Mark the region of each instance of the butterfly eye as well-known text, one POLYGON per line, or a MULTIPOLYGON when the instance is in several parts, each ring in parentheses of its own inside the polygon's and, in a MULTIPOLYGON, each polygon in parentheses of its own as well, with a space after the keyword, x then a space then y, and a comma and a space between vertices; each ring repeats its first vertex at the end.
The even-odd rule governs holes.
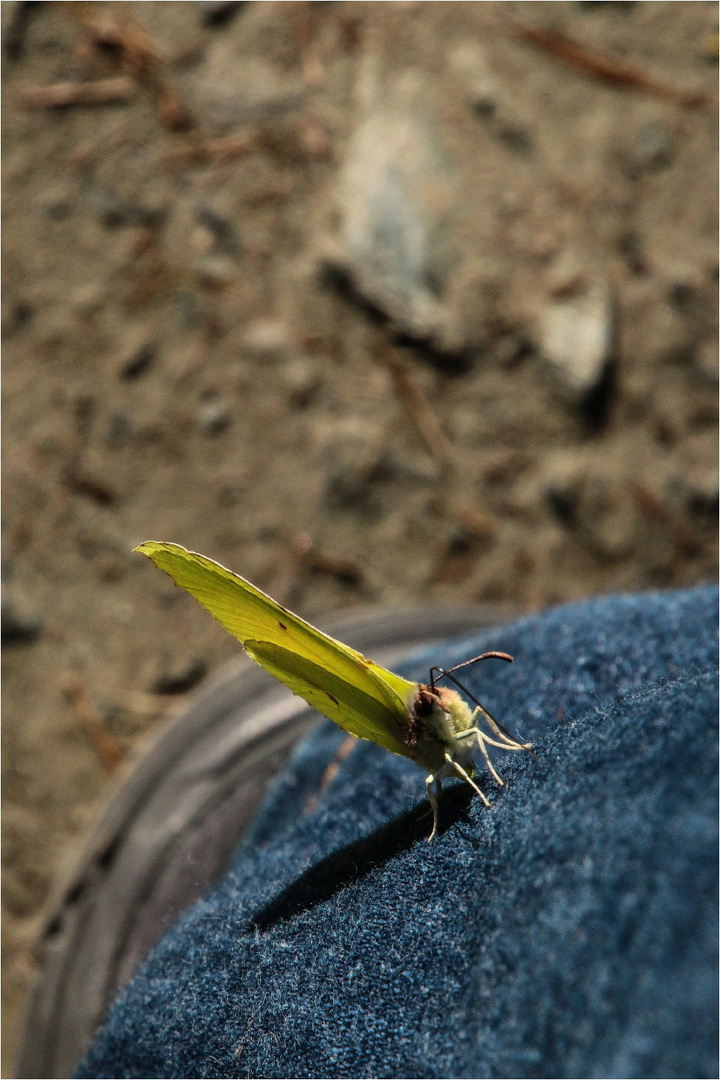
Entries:
POLYGON ((432 713, 436 700, 436 695, 432 693, 428 687, 421 686, 418 691, 414 704, 413 709, 414 714, 419 718, 426 718, 432 713))

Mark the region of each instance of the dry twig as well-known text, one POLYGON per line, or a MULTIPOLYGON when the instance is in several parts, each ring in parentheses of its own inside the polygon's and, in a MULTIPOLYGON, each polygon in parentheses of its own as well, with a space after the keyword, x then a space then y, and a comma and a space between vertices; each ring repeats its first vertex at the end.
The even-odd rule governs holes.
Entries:
POLYGON ((357 738, 348 734, 339 747, 334 757, 326 768, 320 780, 317 792, 310 797, 303 808, 303 815, 307 816, 317 808, 322 794, 332 782, 339 771, 341 764, 349 755, 357 743, 357 738))
POLYGON ((187 130, 194 126, 193 118, 167 77, 164 62, 156 46, 147 33, 132 23, 128 17, 118 18, 106 17, 105 12, 99 13, 99 4, 73 4, 73 11, 89 36, 92 46, 108 55, 113 56, 130 77, 151 94, 162 124, 170 131, 187 130))
POLYGON ((40 87, 27 87, 20 92, 20 103, 22 107, 31 109, 62 108, 73 106, 91 106, 124 103, 130 100, 136 91, 131 78, 121 77, 83 82, 62 82, 40 87))
POLYGON ((687 90, 665 82, 638 66, 621 62, 607 55, 593 51, 584 45, 559 33, 516 20, 508 20, 508 25, 516 35, 578 70, 616 86, 644 91, 688 108, 708 107, 712 102, 704 92, 687 90))
POLYGON ((190 145, 176 149, 165 155, 163 162, 166 167, 173 168, 183 168, 210 163, 214 164, 228 162, 246 154, 256 146, 257 140, 255 133, 248 132, 226 137, 206 139, 197 138, 190 145))
POLYGON ((177 704, 177 695, 155 693, 133 690, 118 693, 117 704, 134 714, 150 718, 158 716, 173 705, 177 704))
POLYGON ((10 12, 3 35, 3 44, 6 57, 12 61, 18 60, 24 51, 26 33, 31 17, 41 5, 30 0, 16 0, 10 8, 10 12))
POLYGON ((446 467, 454 466, 454 458, 452 448, 421 388, 406 365, 395 357, 383 357, 383 361, 389 369, 395 389, 400 397, 422 440, 432 457, 440 464, 446 467))
POLYGON ((494 515, 481 513, 468 507, 458 507, 453 515, 458 525, 471 537, 476 540, 483 541, 491 539, 497 534, 500 524, 494 515))
POLYGON ((104 726, 79 676, 73 672, 67 672, 62 680, 62 687, 68 699, 74 708, 79 722, 92 744, 103 766, 108 773, 114 773, 122 762, 122 751, 116 739, 104 726))

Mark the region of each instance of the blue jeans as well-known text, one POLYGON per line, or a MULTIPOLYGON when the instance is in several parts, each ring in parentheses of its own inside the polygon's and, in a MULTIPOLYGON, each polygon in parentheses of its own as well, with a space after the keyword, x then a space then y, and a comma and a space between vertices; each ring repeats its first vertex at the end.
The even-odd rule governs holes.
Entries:
POLYGON ((76 1075, 91 1077, 717 1077, 717 589, 704 587, 680 592, 596 599, 560 608, 454 643, 406 665, 402 674, 425 681, 430 664, 449 665, 491 648, 514 654, 514 665, 486 661, 464 671, 466 685, 511 732, 534 744, 535 753, 496 753, 503 789, 479 768, 479 783, 493 803, 488 810, 463 782, 446 784, 440 805, 440 832, 430 846, 425 841, 432 823, 419 769, 369 743, 359 742, 341 762, 337 753, 346 736, 328 721, 298 747, 265 803, 224 880, 175 924, 115 1002, 76 1075), (334 758, 340 767, 329 784, 320 784, 334 758))

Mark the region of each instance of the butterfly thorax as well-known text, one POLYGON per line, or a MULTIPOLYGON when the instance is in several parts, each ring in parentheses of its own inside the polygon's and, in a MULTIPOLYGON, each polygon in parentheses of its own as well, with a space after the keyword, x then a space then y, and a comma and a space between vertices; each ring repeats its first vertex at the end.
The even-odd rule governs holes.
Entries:
POLYGON ((443 687, 432 688, 420 683, 409 710, 407 731, 405 739, 411 758, 424 768, 434 772, 444 764, 446 750, 456 757, 458 736, 473 726, 472 714, 469 708, 456 691, 443 687))

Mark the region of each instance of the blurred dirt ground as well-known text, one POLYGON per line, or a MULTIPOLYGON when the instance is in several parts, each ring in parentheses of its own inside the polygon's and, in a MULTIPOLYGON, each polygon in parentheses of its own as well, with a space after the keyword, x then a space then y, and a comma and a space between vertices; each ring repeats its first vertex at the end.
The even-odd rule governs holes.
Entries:
POLYGON ((599 592, 674 587, 716 578, 717 554, 717 11, 713 3, 267 3, 3 4, 3 399, 3 839, 4 1075, 10 1075, 20 1013, 33 975, 32 944, 49 891, 109 792, 160 725, 164 706, 237 651, 229 636, 131 549, 145 538, 170 539, 223 561, 310 619, 346 606, 431 600, 498 600, 531 609, 599 592))

